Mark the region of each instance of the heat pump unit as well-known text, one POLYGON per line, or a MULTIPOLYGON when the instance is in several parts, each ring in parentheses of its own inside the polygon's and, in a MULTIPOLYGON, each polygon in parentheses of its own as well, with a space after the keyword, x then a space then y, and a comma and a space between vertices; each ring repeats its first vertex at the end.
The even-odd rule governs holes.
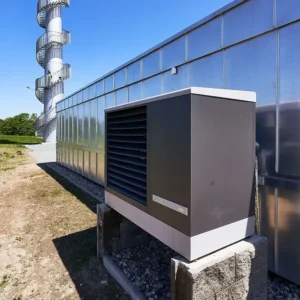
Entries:
POLYGON ((255 106, 256 96, 253 92, 215 89, 194 87, 106 109, 106 147, 105 200, 106 204, 188 259, 193 260, 254 234, 254 206, 252 194, 255 154, 255 106))

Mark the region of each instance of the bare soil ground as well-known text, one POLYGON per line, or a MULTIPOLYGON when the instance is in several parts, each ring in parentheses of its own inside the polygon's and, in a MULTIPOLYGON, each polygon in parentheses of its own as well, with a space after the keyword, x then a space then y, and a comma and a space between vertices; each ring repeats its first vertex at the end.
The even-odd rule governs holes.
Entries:
POLYGON ((124 292, 110 276, 96 257, 96 201, 43 164, 38 166, 30 157, 27 149, 14 145, 0 145, 0 300, 18 300, 87 299, 128 299, 124 292))

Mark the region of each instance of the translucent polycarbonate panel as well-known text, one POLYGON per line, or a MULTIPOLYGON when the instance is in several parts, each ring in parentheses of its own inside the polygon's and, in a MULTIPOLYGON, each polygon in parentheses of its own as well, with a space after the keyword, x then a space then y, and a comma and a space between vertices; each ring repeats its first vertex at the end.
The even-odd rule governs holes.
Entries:
POLYGON ((64 113, 65 112, 61 111, 60 116, 60 127, 61 125, 60 129, 61 127, 60 136, 60 142, 63 142, 64 140, 64 113))
POLYGON ((97 157, 95 152, 90 152, 90 176, 92 179, 96 179, 97 175, 97 157))
POLYGON ((113 91, 112 93, 105 95, 105 106, 106 108, 115 106, 115 94, 113 91))
POLYGON ((300 30, 300 22, 298 22, 283 28, 279 32, 279 64, 280 68, 279 77, 279 131, 279 173, 285 175, 300 177, 300 155, 299 157, 300 149, 300 90, 299 86, 300 78, 300 57, 299 53, 300 45, 300 39, 298 38, 300 30))
POLYGON ((101 151, 97 153, 97 182, 101 184, 102 185, 104 185, 104 173, 105 159, 105 155, 104 151, 101 151))
POLYGON ((188 60, 191 60, 218 50, 221 48, 221 37, 222 21, 221 16, 217 18, 212 20, 202 25, 194 30, 188 34, 188 60))
POLYGON ((107 93, 113 90, 114 88, 114 77, 115 76, 111 75, 110 76, 105 78, 104 81, 104 89, 105 93, 107 93))
POLYGON ((115 86, 114 88, 116 89, 126 85, 126 81, 127 69, 125 68, 115 73, 115 86))
POLYGON ((90 168, 89 157, 89 151, 84 151, 84 175, 88 177, 90 168))
POLYGON ((78 171, 81 175, 83 172, 83 152, 82 150, 78 150, 78 171))
POLYGON ((296 38, 300 31, 300 22, 298 22, 283 28, 279 32, 279 37, 280 45, 279 43, 280 65, 280 69, 279 76, 280 74, 279 85, 279 102, 291 102, 300 101, 300 90, 299 86, 300 80, 300 57, 299 53, 300 45, 300 39, 296 38))
POLYGON ((142 83, 140 82, 134 84, 129 86, 129 102, 137 101, 142 99, 142 83))
POLYGON ((73 148, 69 148, 69 166, 72 170, 74 165, 73 162, 73 148))
POLYGON ((57 112, 57 142, 60 142, 61 128, 61 123, 60 118, 61 120, 60 113, 61 112, 57 112))
POLYGON ((77 144, 77 138, 78 122, 78 106, 74 106, 76 107, 73 107, 73 132, 72 130, 73 142, 75 144, 77 144))
POLYGON ((141 61, 139 60, 135 62, 128 66, 127 71, 127 84, 129 84, 137 81, 140 80, 141 76, 141 61))
POLYGON ((180 38, 163 47, 162 50, 162 70, 165 70, 176 66, 185 62, 186 61, 185 50, 185 36, 184 36, 180 38))
POLYGON ((104 151, 105 145, 105 112, 104 114, 105 106, 105 101, 104 97, 99 97, 97 100, 97 117, 98 115, 97 122, 97 147, 103 149, 104 151))
POLYGON ((226 88, 231 89, 236 89, 254 91, 257 93, 257 106, 260 106, 268 104, 272 104, 276 102, 276 94, 277 68, 276 57, 277 41, 276 32, 272 32, 268 34, 255 39, 236 46, 226 50, 226 88))
POLYGON ((91 112, 90 117, 90 140, 90 146, 91 148, 95 148, 97 145, 97 99, 95 99, 90 101, 91 108, 90 109, 91 112))
POLYGON ((161 94, 162 92, 162 77, 161 75, 157 75, 157 76, 151 78, 143 81, 142 83, 143 85, 143 98, 145 98, 161 94))
POLYGON ((79 104, 81 105, 78 105, 78 144, 81 145, 82 145, 83 137, 83 104, 79 104))
POLYGON ((60 147, 57 143, 56 150, 56 158, 57 162, 60 162, 60 147))
POLYGON ((68 166, 69 156, 69 149, 66 145, 65 147, 65 161, 64 162, 66 166, 68 166))
POLYGON ((83 102, 88 100, 89 98, 89 88, 87 88, 83 90, 83 101, 82 99, 83 102))
POLYGON ((58 163, 60 163, 60 147, 61 146, 57 145, 56 150, 56 156, 57 154, 56 158, 58 163))
POLYGON ((62 163, 62 146, 59 146, 58 150, 59 152, 59 162, 62 163))
POLYGON ((64 162, 63 160, 64 165, 67 165, 68 157, 68 150, 67 146, 64 146, 64 162))
POLYGON ((60 149, 60 162, 62 165, 63 162, 63 158, 64 160, 63 155, 63 147, 61 144, 60 149))
POLYGON ((78 105, 80 103, 82 103, 82 96, 83 92, 81 91, 77 94, 78 96, 77 101, 78 105))
POLYGON ((59 141, 62 142, 64 141, 64 113, 65 112, 61 111, 60 116, 60 130, 61 128, 60 133, 60 137, 59 141))
POLYGON ((68 107, 71 107, 73 105, 73 101, 72 97, 69 97, 68 100, 68 107))
POLYGON ((90 109, 90 101, 84 103, 84 115, 83 132, 84 132, 83 139, 83 145, 88 146, 89 146, 89 127, 90 109))
POLYGON ((104 81, 101 81, 97 83, 96 86, 96 96, 99 96, 103 94, 104 93, 103 82, 104 81))
POLYGON ((65 142, 67 142, 68 144, 69 138, 69 111, 67 108, 65 111, 65 142))
POLYGON ((66 165, 67 157, 67 147, 65 146, 63 146, 63 164, 66 165))
POLYGON ((77 170, 78 168, 78 149, 74 148, 73 153, 73 157, 74 169, 77 170))
POLYGON ((64 115, 64 111, 62 111, 61 114, 61 130, 60 141, 63 142, 64 142, 64 137, 65 139, 64 132, 65 129, 64 118, 65 120, 64 115))
POLYGON ((69 166, 69 148, 67 147, 65 147, 65 162, 66 166, 69 166))
POLYGON ((223 88, 223 52, 218 52, 218 53, 199 59, 190 63, 189 66, 189 86, 194 86, 214 88, 223 88))
POLYGON ((116 104, 118 105, 128 103, 128 89, 127 87, 116 91, 116 104))
POLYGON ((57 112, 57 142, 60 142, 61 126, 60 119, 60 114, 61 113, 57 112))
POLYGON ((74 122, 73 117, 73 108, 69 108, 69 143, 73 143, 73 120, 74 122))
POLYGON ((75 105, 77 105, 77 99, 78 95, 76 93, 75 95, 73 95, 72 99, 72 103, 73 107, 75 105))
POLYGON ((224 15, 224 42, 224 47, 262 33, 273 28, 273 0, 252 0, 250 1, 246 1, 242 4, 231 10, 224 15))
POLYGON ((64 163, 65 155, 64 150, 64 146, 61 146, 60 149, 60 153, 61 161, 59 161, 63 164, 64 163))
POLYGON ((276 25, 278 26, 300 19, 300 1, 298 0, 283 0, 285 1, 280 0, 276 0, 276 25))
POLYGON ((159 50, 150 54, 142 59, 142 78, 145 78, 157 73, 160 71, 160 54, 159 50))
POLYGON ((172 75, 170 70, 166 71, 168 72, 163 73, 163 93, 170 92, 176 90, 182 89, 188 87, 188 78, 187 65, 183 65, 183 66, 177 68, 177 73, 178 74, 172 75))
POLYGON ((89 99, 91 99, 95 97, 96 95, 96 85, 95 84, 89 87, 89 99))
POLYGON ((68 150, 69 150, 67 146, 65 146, 64 149, 65 158, 64 163, 67 167, 68 163, 69 158, 68 155, 68 150))
POLYGON ((63 146, 60 146, 59 149, 60 161, 58 162, 62 163, 63 161, 63 146))

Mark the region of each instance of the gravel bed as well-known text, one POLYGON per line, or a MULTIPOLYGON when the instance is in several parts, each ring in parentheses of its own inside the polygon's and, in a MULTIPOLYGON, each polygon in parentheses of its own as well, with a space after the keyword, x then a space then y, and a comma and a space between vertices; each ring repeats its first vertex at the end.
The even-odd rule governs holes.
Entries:
POLYGON ((274 274, 270 274, 268 280, 268 300, 299 300, 300 298, 300 287, 290 282, 279 277, 274 274))
POLYGON ((148 300, 159 299, 170 299, 171 296, 170 291, 170 284, 171 258, 177 256, 177 253, 154 238, 150 242, 148 246, 143 246, 143 245, 121 251, 112 255, 111 258, 124 273, 127 278, 145 295, 148 300))
POLYGON ((87 179, 71 170, 58 164, 59 163, 48 163, 47 165, 55 171, 86 192, 96 199, 100 202, 104 202, 104 188, 100 185, 93 182, 88 179, 87 179))
MULTIPOLYGON (((157 240, 153 238, 148 246, 139 246, 121 251, 112 255, 111 258, 124 273, 127 278, 145 295, 148 300, 159 299, 159 300, 170 299, 170 280, 171 258, 177 256, 178 254, 157 240)), ((274 274, 270 274, 268 280, 268 300, 300 300, 300 287, 279 277, 274 274)))

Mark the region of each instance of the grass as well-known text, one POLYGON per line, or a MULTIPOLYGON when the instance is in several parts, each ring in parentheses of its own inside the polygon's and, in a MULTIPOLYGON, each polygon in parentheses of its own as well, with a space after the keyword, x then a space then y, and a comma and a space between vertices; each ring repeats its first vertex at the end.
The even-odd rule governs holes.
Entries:
POLYGON ((0 288, 3 288, 8 284, 9 278, 7 275, 4 275, 2 281, 0 283, 0 288))
POLYGON ((2 170, 3 171, 14 170, 17 166, 22 165, 26 162, 25 155, 24 155, 26 150, 25 146, 17 144, 10 144, 2 145, 0 143, 0 174, 2 170))
POLYGON ((32 136, 14 136, 4 135, 0 135, 0 144, 20 144, 18 145, 25 144, 38 144, 43 142, 43 139, 38 137, 32 136))

